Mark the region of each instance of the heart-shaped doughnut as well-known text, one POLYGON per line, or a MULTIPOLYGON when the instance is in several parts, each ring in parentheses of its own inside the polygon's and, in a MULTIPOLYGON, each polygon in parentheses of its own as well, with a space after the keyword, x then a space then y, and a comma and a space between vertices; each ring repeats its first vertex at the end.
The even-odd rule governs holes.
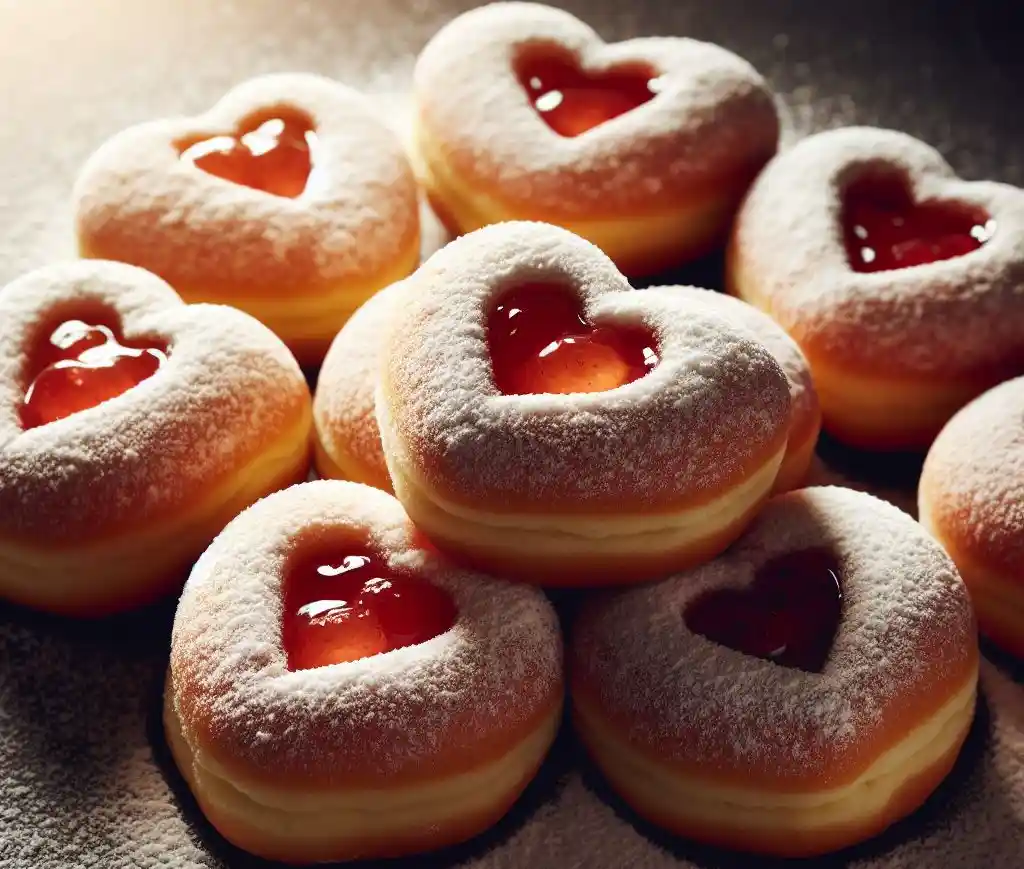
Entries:
POLYGON ((750 333, 702 302, 633 290, 601 250, 566 231, 546 224, 514 222, 481 229, 448 245, 403 283, 390 327, 376 405, 384 451, 396 495, 417 524, 441 547, 498 573, 555 584, 627 582, 650 577, 710 556, 728 544, 742 529, 772 487, 784 454, 790 421, 789 384, 775 358, 750 333), (501 333, 523 317, 544 321, 544 308, 556 304, 578 311, 577 324, 537 349, 535 328, 524 328, 521 337, 536 352, 530 375, 536 394, 511 394, 501 390, 502 353, 510 352, 501 333), (582 335, 605 331, 611 344, 591 340, 586 351, 571 346, 582 335), (566 355, 565 364, 541 366, 547 354, 566 355))
POLYGON ((117 263, 94 261, 47 267, 26 275, 0 290, 0 561, 0 595, 24 604, 71 614, 97 614, 131 607, 171 590, 206 545, 239 510, 268 493, 305 477, 309 466, 310 395, 295 359, 271 332, 244 313, 221 306, 186 305, 162 280, 140 269, 117 263))
POLYGON ((197 564, 182 594, 173 629, 164 714, 167 737, 176 761, 207 817, 228 840, 258 855, 295 863, 392 856, 441 847, 473 836, 500 818, 534 775, 560 724, 563 692, 562 645, 556 614, 540 591, 456 569, 428 547, 394 498, 368 487, 332 480, 296 486, 261 501, 231 522, 197 564), (344 577, 361 572, 356 588, 344 577))
POLYGON ((918 494, 919 520, 941 543, 954 560, 971 593, 982 632, 1006 650, 1024 659, 1024 378, 1016 378, 989 391, 960 410, 943 429, 929 451, 921 475, 918 494))
POLYGON ((849 128, 813 135, 777 157, 755 183, 737 219, 727 261, 730 291, 768 312, 795 338, 809 361, 822 403, 825 428, 844 441, 869 448, 923 448, 960 406, 990 386, 1024 370, 1024 190, 1004 184, 961 181, 934 148, 901 133, 869 128, 849 128))
POLYGON ((330 341, 354 309, 379 289, 413 271, 419 260, 419 217, 415 180, 399 140, 380 120, 364 97, 333 81, 313 75, 279 74, 255 78, 233 89, 204 115, 147 122, 119 133, 103 145, 83 167, 75 187, 73 204, 80 251, 85 256, 123 261, 146 268, 167 280, 187 301, 223 302, 247 311, 275 331, 305 364, 319 364, 330 341))
POLYGON ((708 251, 725 239, 730 220, 746 188, 777 147, 779 126, 773 98, 762 78, 748 63, 718 46, 682 38, 645 38, 606 45, 592 29, 566 12, 534 3, 493 3, 460 16, 435 35, 422 52, 415 67, 415 156, 420 177, 436 209, 454 232, 465 232, 506 220, 541 220, 565 227, 599 245, 627 274, 652 273, 708 251))
POLYGON ((574 629, 570 660, 574 723, 598 765, 615 788, 640 814, 676 833, 730 848, 788 856, 804 856, 835 850, 874 835, 921 804, 951 769, 973 719, 979 656, 974 618, 967 591, 948 556, 910 516, 871 496, 842 488, 809 488, 773 498, 743 536, 718 559, 665 581, 587 603, 574 629), (806 620, 781 630, 765 618, 742 631, 723 623, 731 645, 745 645, 750 655, 702 636, 708 617, 700 613, 710 595, 748 591, 762 581, 766 571, 789 573, 789 583, 815 583, 819 605, 781 608, 806 620), (827 645, 836 579, 841 593, 839 622, 820 672, 805 672, 796 646, 827 645))
MULTIPOLYGON (((401 285, 395 285, 378 293, 353 315, 331 345, 319 374, 313 408, 316 439, 316 464, 321 477, 356 481, 390 492, 392 488, 374 412, 374 398, 392 306, 400 304, 401 285)), ((778 361, 790 383, 791 419, 785 455, 772 491, 781 492, 800 487, 806 478, 819 433, 821 418, 820 409, 807 362, 795 342, 770 317, 752 306, 727 295, 695 287, 648 287, 647 292, 662 292, 670 296, 683 296, 687 302, 703 302, 718 314, 729 317, 735 324, 750 330, 778 361)))

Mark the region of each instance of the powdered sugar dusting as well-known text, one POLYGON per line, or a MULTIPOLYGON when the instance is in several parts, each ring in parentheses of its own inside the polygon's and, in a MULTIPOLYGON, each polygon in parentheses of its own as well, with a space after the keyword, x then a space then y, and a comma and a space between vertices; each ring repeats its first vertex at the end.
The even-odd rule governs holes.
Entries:
POLYGON ((789 391, 785 376, 766 348, 703 304, 632 290, 610 260, 594 246, 562 229, 543 224, 510 222, 479 230, 450 243, 404 283, 390 332, 377 406, 387 457, 456 499, 483 500, 499 509, 510 502, 571 510, 604 505, 647 510, 714 493, 768 459, 789 425, 789 391), (486 317, 503 290, 532 281, 553 281, 578 292, 589 320, 649 327, 659 345, 659 366, 642 378, 617 389, 591 394, 505 396, 494 385, 486 334, 486 317))
POLYGON ((718 46, 683 38, 644 38, 606 45, 590 27, 566 12, 534 3, 493 3, 458 17, 435 35, 421 53, 414 74, 419 130, 442 152, 445 163, 465 184, 495 196, 521 216, 545 214, 567 219, 677 204, 679 199, 721 184, 745 183, 776 150, 779 128, 773 99, 763 79, 747 62, 718 46), (599 71, 624 63, 645 63, 662 76, 656 98, 575 138, 564 138, 552 131, 533 108, 515 73, 515 65, 523 51, 545 45, 563 49, 579 60, 583 68, 599 71))
POLYGON ((718 313, 749 329, 753 334, 772 354, 779 363, 789 382, 793 428, 800 429, 819 416, 819 403, 807 361, 799 347, 776 322, 758 309, 735 298, 713 291, 695 287, 673 286, 669 287, 650 287, 647 291, 663 292, 670 296, 685 294, 688 300, 702 302, 718 313))
POLYGON ((922 474, 920 495, 935 523, 954 536, 957 546, 986 565, 1018 575, 1024 570, 1024 378, 1018 378, 994 388, 962 409, 944 428, 930 450, 922 474))
POLYGON ((829 782, 851 763, 865 767, 872 758, 860 757, 864 742, 924 697, 949 698, 960 689, 978 653, 969 595, 947 555, 909 516, 871 496, 839 488, 812 488, 774 498, 737 544, 713 562, 666 581, 592 603, 574 634, 572 659, 577 677, 618 722, 625 722, 630 740, 677 761, 718 769, 744 770, 783 781, 812 776, 829 782), (689 631, 682 618, 688 603, 709 589, 745 586, 761 564, 782 553, 827 546, 840 564, 844 608, 829 659, 820 675, 784 667, 730 650, 689 631))
POLYGON ((226 480, 299 425, 310 398, 297 363, 281 342, 254 319, 234 309, 209 305, 185 305, 162 280, 137 268, 117 263, 86 261, 45 267, 22 277, 0 291, 0 505, 0 528, 5 537, 76 541, 135 528, 138 523, 177 510, 211 486, 226 480), (28 350, 46 337, 39 332, 54 313, 81 311, 84 304, 119 313, 125 339, 151 339, 169 346, 169 360, 156 374, 114 399, 46 425, 24 431, 17 412, 31 374, 26 370, 28 350))
POLYGON ((359 458, 379 479, 388 480, 388 475, 375 413, 375 394, 387 329, 392 317, 392 308, 401 291, 398 284, 379 292, 358 309, 341 330, 329 349, 319 374, 314 405, 314 418, 320 441, 332 454, 340 451, 359 458))
POLYGON ((254 78, 235 88, 203 116, 155 121, 127 129, 104 144, 84 166, 73 193, 79 241, 90 255, 130 262, 159 274, 183 292, 217 298, 235 294, 243 298, 281 292, 318 294, 327 287, 348 281, 365 282, 392 268, 418 238, 418 206, 415 182, 398 137, 377 117, 369 99, 335 82, 315 75, 279 74, 254 78), (275 196, 217 178, 180 159, 178 142, 234 133, 237 124, 258 113, 282 107, 307 114, 318 136, 313 175, 306 191, 297 198, 275 196))
POLYGON ((268 497, 234 519, 197 564, 183 591, 172 634, 171 683, 186 737, 199 731, 217 754, 257 775, 298 775, 304 780, 343 781, 348 774, 390 775, 428 770, 442 757, 456 759, 496 733, 535 721, 559 696, 562 674, 562 645, 555 613, 541 592, 456 570, 416 544, 414 528, 395 499, 369 487, 337 481, 316 481, 268 497), (281 577, 286 558, 303 539, 338 527, 366 536, 393 567, 409 569, 451 594, 459 613, 453 629, 427 642, 348 663, 289 672, 281 644, 281 577))
POLYGON ((960 181, 937 151, 904 133, 858 126, 812 135, 775 158, 756 181, 736 221, 730 260, 738 290, 765 308, 813 357, 820 355, 870 373, 886 376, 926 376, 979 377, 1024 364, 1024 190, 1004 184, 960 181), (964 256, 910 268, 864 274, 852 271, 847 262, 841 227, 841 195, 846 186, 861 173, 880 169, 905 175, 916 200, 945 200, 981 207, 997 221, 994 237, 979 249, 964 256))

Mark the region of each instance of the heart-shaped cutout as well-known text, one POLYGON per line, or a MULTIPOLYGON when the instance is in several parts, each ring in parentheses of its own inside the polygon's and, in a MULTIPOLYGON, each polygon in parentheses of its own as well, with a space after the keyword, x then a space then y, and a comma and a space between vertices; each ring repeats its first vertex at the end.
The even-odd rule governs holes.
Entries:
POLYGON ((519 81, 528 94, 535 109, 550 127, 562 137, 576 137, 651 100, 657 93, 659 75, 645 64, 625 65, 598 72, 584 70, 577 61, 563 51, 550 49, 524 53, 517 66, 519 81))
POLYGON ((851 267, 857 272, 879 272, 910 267, 962 256, 979 248, 991 239, 996 229, 995 222, 982 208, 955 202, 934 201, 916 204, 905 180, 893 175, 866 175, 850 185, 844 192, 842 223, 847 254, 851 267))
POLYGON ((124 342, 113 326, 74 319, 61 322, 50 333, 42 347, 32 354, 34 374, 25 392, 20 414, 25 428, 32 428, 58 420, 118 396, 155 374, 167 360, 166 347, 149 346, 139 342, 124 342))
POLYGON ((407 572, 397 571, 368 546, 348 545, 316 549, 302 554, 288 569, 283 581, 284 614, 282 639, 290 670, 307 669, 355 660, 425 642, 449 630, 457 617, 456 607, 447 592, 407 572))
POLYGON ((658 359, 654 337, 645 329, 594 325, 588 321, 579 298, 568 288, 554 284, 527 284, 500 295, 488 319, 488 340, 496 385, 503 394, 557 393, 564 394, 598 392, 619 387, 641 378, 657 365, 658 359))
POLYGON ((741 652, 809 672, 820 672, 829 655, 842 612, 842 586, 838 562, 832 553, 824 549, 808 549, 788 553, 770 560, 759 568, 752 583, 744 589, 730 588, 709 591, 692 601, 683 615, 689 629, 715 642, 741 652))
POLYGON ((283 197, 294 198, 304 193, 313 167, 318 140, 311 118, 296 112, 279 112, 269 118, 257 117, 243 121, 236 132, 178 144, 182 160, 193 164, 204 171, 229 181, 283 197))

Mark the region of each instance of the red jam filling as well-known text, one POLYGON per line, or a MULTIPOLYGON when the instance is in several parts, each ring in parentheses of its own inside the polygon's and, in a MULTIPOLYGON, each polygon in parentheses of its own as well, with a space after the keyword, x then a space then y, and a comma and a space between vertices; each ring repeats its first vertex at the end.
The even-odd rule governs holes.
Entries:
POLYGON ((596 326, 586 321, 580 301, 564 287, 546 284, 530 284, 515 289, 501 297, 488 319, 488 337, 494 377, 498 390, 507 395, 554 393, 560 394, 598 392, 615 388, 639 379, 659 363, 654 339, 644 329, 596 326))
POLYGON ((458 612, 448 593, 417 577, 389 569, 379 555, 365 548, 350 546, 329 552, 311 553, 299 559, 286 574, 284 585, 283 643, 290 670, 310 669, 363 658, 424 642, 450 630, 458 612))
POLYGON ((192 163, 204 171, 234 183, 257 189, 277 196, 295 198, 305 191, 312 169, 317 137, 309 121, 297 116, 269 118, 245 127, 234 135, 220 135, 190 144, 181 152, 181 159, 192 163))
POLYGON ((808 548, 771 559, 759 569, 752 584, 744 589, 722 589, 705 593, 692 602, 683 616, 689 629, 715 642, 746 654, 772 661, 783 666, 819 673, 828 658, 842 610, 842 591, 838 564, 830 551, 808 548))
POLYGON ((598 73, 584 72, 569 57, 539 56, 519 65, 519 79, 536 110, 554 131, 563 137, 576 137, 647 102, 656 95, 659 78, 648 69, 641 67, 620 68, 598 73))
POLYGON ((138 347, 123 344, 109 327, 102 325, 92 325, 79 320, 69 320, 57 326, 34 356, 36 374, 26 390, 21 409, 22 423, 26 429, 41 426, 94 406, 120 395, 155 374, 166 360, 165 352, 154 347, 138 347))
POLYGON ((846 191, 843 204, 843 229, 849 264, 857 272, 875 272, 899 269, 958 257, 980 248, 995 233, 995 221, 978 208, 951 202, 935 202, 915 203, 906 184, 894 177, 866 177, 852 184, 846 191))

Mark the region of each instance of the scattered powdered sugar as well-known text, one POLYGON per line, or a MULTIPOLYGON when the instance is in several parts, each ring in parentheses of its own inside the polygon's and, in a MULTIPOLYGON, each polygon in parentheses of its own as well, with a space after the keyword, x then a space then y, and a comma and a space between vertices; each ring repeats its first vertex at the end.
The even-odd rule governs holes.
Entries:
POLYGON ((853 126, 810 136, 776 157, 755 182, 738 217, 732 242, 731 264, 737 289, 770 312, 812 357, 826 356, 862 371, 890 376, 945 376, 965 378, 1024 365, 1024 190, 1004 184, 960 181, 935 149, 901 132, 853 126), (965 203, 985 210, 996 221, 996 233, 983 247, 964 256, 905 269, 858 274, 848 265, 841 227, 842 193, 857 176, 881 171, 906 176, 916 201, 935 200, 965 203))
POLYGON ((419 235, 417 189, 401 143, 363 95, 324 77, 302 74, 274 74, 253 79, 233 89, 207 113, 193 118, 174 118, 145 123, 123 131, 104 144, 85 165, 76 184, 73 203, 80 244, 90 255, 133 263, 154 272, 184 292, 221 298, 227 293, 249 298, 266 293, 316 293, 344 281, 366 281, 389 269, 419 235), (179 158, 179 143, 235 133, 238 123, 279 108, 308 114, 318 138, 309 186, 296 198, 276 196, 216 177, 179 158))
POLYGON ((388 457, 456 500, 486 501, 493 509, 526 504, 573 511, 601 505, 650 510, 717 492, 764 460, 789 427, 788 381, 768 349, 702 303, 633 291, 609 259, 598 248, 564 230, 540 223, 509 222, 478 230, 452 242, 403 283, 391 329, 376 406, 388 457), (494 384, 486 334, 487 315, 502 291, 533 281, 560 283, 578 293, 589 320, 650 328, 659 348, 660 363, 641 379, 605 392, 565 395, 501 395, 494 384))
POLYGON ((800 430, 817 418, 820 411, 818 399, 806 358, 796 343, 775 321, 755 307, 736 298, 711 290, 686 286, 648 287, 647 292, 656 291, 674 297, 684 294, 687 299, 708 305, 716 312, 749 329, 754 335, 772 354, 779 363, 789 382, 793 429, 800 430))
POLYGON ((213 485, 226 481, 297 425, 311 399, 295 359, 271 332, 247 315, 222 306, 186 305, 161 279, 129 265, 96 261, 81 261, 37 269, 0 290, 0 504, 0 528, 4 537, 18 539, 79 541, 134 528, 151 518, 176 511, 213 485), (169 349, 168 361, 152 376, 116 398, 46 425, 23 431, 18 411, 32 373, 26 370, 30 351, 49 336, 40 333, 54 318, 97 308, 117 314, 126 340, 150 340, 169 349))
POLYGON ((978 653, 968 593, 949 558, 919 525, 899 510, 867 494, 827 487, 807 489, 772 499, 741 540, 716 560, 658 584, 590 603, 574 633, 572 658, 575 676, 610 715, 628 729, 628 739, 679 762, 793 781, 809 777, 828 782, 875 759, 862 756, 863 746, 911 709, 961 688, 978 653), (820 674, 784 667, 731 650, 688 630, 683 619, 688 603, 710 589, 746 586, 760 565, 781 554, 817 547, 828 547, 839 563, 843 593, 843 610, 829 658, 820 674))
POLYGON ((780 130, 773 99, 762 77, 745 61, 717 45, 676 37, 634 39, 606 45, 590 27, 567 12, 533 3, 492 3, 456 18, 433 37, 418 58, 414 78, 419 135, 439 151, 449 171, 466 185, 491 195, 523 216, 556 215, 565 220, 661 206, 676 207, 681 199, 739 181, 746 183, 775 151, 780 130), (597 72, 623 64, 647 64, 660 76, 658 93, 652 100, 575 138, 555 134, 534 109, 514 69, 523 52, 543 46, 566 51, 585 69, 597 72))
POLYGON ((347 322, 331 345, 319 374, 314 402, 314 420, 320 440, 331 454, 342 452, 356 457, 381 479, 389 479, 375 413, 375 394, 387 329, 391 320, 393 306, 400 293, 399 283, 381 291, 361 306, 347 322))
POLYGON ((209 750, 258 777, 298 775, 305 781, 341 781, 349 774, 383 776, 428 770, 442 758, 457 759, 500 732, 535 723, 562 689, 562 643, 555 613, 541 591, 458 570, 417 545, 415 530, 399 504, 390 496, 369 487, 338 481, 315 481, 269 496, 234 519, 197 563, 181 597, 172 636, 171 675, 176 707, 188 739, 198 732, 215 746, 209 750), (459 612, 453 629, 424 643, 348 663, 289 672, 281 640, 281 580, 287 557, 304 541, 339 528, 367 537, 393 567, 410 569, 450 594, 459 612))
POLYGON ((1019 378, 995 387, 959 411, 945 427, 930 449, 922 473, 920 496, 936 525, 954 537, 957 546, 986 565, 1020 576, 1024 571, 1024 378, 1019 378))

